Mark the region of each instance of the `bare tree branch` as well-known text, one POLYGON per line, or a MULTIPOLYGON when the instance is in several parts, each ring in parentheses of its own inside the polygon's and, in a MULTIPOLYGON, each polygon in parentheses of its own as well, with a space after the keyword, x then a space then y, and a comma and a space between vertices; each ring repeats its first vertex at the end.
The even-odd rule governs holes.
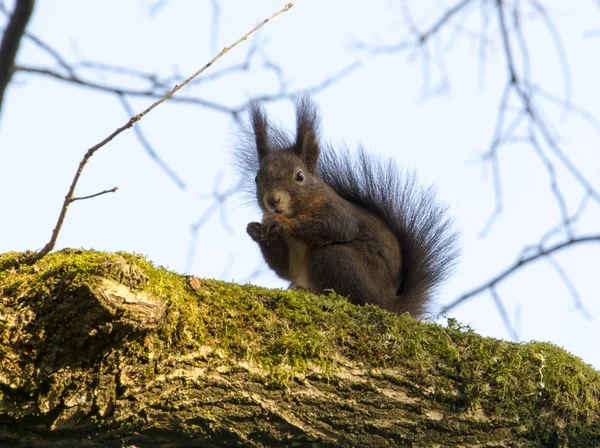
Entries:
MULTIPOLYGON (((0 111, 1 111, 6 88, 10 82, 14 72, 14 67, 15 59, 28 23, 34 8, 35 0, 16 0, 15 9, 10 17, 9 21, 0 44, 0 111)), ((8 14, 3 5, 2 3, 2 9, 5 14, 8 14)))
MULTIPOLYGON (((179 176, 160 156, 154 149, 141 130, 140 126, 135 126, 133 129, 142 146, 150 157, 159 167, 177 186, 181 190, 186 190, 186 184, 179 176)), ((119 95, 119 98, 127 114, 131 116, 135 115, 135 113, 124 95, 119 95)))
MULTIPOLYGON (((251 101, 256 101, 265 103, 279 101, 285 99, 294 99, 303 94, 312 94, 324 90, 347 76, 358 69, 363 64, 358 60, 353 62, 333 75, 329 76, 319 83, 313 86, 295 91, 290 92, 285 89, 286 84, 283 82, 279 92, 275 94, 257 95, 252 97, 251 101)), ((236 115, 242 112, 247 107, 247 103, 246 103, 235 110, 236 115)), ((270 66, 275 67, 272 62, 270 66)))
MULTIPOLYGON (((448 9, 429 27, 424 31, 421 32, 410 15, 410 11, 405 7, 403 11, 405 18, 414 37, 409 39, 403 40, 395 44, 389 45, 374 45, 363 42, 354 43, 355 48, 368 50, 376 54, 393 54, 416 48, 423 49, 425 44, 434 36, 438 34, 445 26, 469 8, 466 8, 476 2, 473 0, 461 0, 452 7, 448 9)), ((401 5, 406 6, 405 1, 401 5)))
POLYGON ((507 311, 498 294, 495 287, 490 287, 490 292, 493 300, 496 306, 506 328, 511 338, 515 341, 519 341, 520 339, 519 335, 512 323, 509 316, 507 311))
MULTIPOLYGON (((142 90, 129 89, 119 86, 115 86, 105 85, 91 81, 82 79, 76 76, 65 75, 47 68, 20 65, 16 67, 16 71, 48 76, 58 80, 80 85, 81 86, 108 93, 138 97, 143 97, 155 99, 161 99, 166 96, 163 92, 158 92, 153 88, 142 90)), ((192 104, 197 105, 227 114, 232 114, 233 110, 223 105, 196 97, 186 96, 178 96, 172 97, 168 94, 171 102, 175 103, 192 104)), ((179 85, 174 88, 179 90, 179 85)))
POLYGON ((501 281, 510 276, 527 265, 539 259, 573 246, 593 242, 600 242, 600 234, 593 235, 577 237, 554 245, 546 249, 540 248, 539 252, 526 258, 522 258, 505 270, 480 286, 469 291, 459 297, 444 307, 444 312, 448 311, 491 288, 495 287, 501 281))
POLYGON ((70 202, 74 202, 80 200, 85 200, 97 197, 105 194, 112 193, 116 192, 118 189, 117 185, 111 189, 107 190, 103 190, 103 191, 98 193, 86 196, 80 197, 73 197, 70 202))
MULTIPOLYGON (((562 222, 555 226, 542 236, 538 243, 534 245, 530 245, 523 248, 521 252, 521 257, 525 257, 529 253, 539 251, 547 243, 550 238, 564 230, 564 223, 562 222)), ((583 197, 576 211, 573 215, 568 218, 568 222, 569 226, 576 223, 581 218, 583 214, 586 210, 589 203, 590 195, 586 193, 583 197)))
POLYGON ((160 10, 166 6, 167 2, 167 0, 156 0, 149 10, 149 15, 152 16, 157 14, 160 10))
POLYGON ((233 232, 226 219, 226 212, 225 207, 227 202, 235 193, 239 191, 239 184, 225 191, 221 191, 222 172, 219 172, 216 176, 212 193, 207 195, 198 195, 199 200, 207 199, 212 200, 212 204, 206 208, 203 214, 190 227, 190 232, 191 236, 186 263, 186 272, 191 272, 196 252, 197 243, 201 229, 203 228, 212 216, 219 212, 221 224, 231 235, 233 232))
POLYGON ((592 316, 582 303, 579 293, 576 288, 572 281, 571 281, 563 267, 551 256, 547 254, 546 259, 550 265, 555 271, 559 276, 565 286, 568 290, 572 297, 574 301, 575 307, 587 320, 591 320, 592 316))
POLYGON ((600 194, 596 191, 594 187, 564 153, 558 145, 547 124, 540 116, 536 109, 530 96, 517 73, 512 47, 510 43, 509 32, 505 18, 504 3, 502 0, 496 0, 501 33, 509 76, 511 87, 516 93, 522 102, 523 111, 528 115, 534 128, 538 130, 551 150, 573 176, 594 199, 600 202, 600 194))
POLYGON ((53 249, 63 224, 69 205, 73 202, 75 189, 84 167, 96 151, 105 145, 122 132, 130 128, 156 107, 165 101, 211 66, 226 53, 244 41, 252 34, 268 22, 291 8, 294 3, 288 3, 285 7, 273 14, 264 20, 228 47, 226 47, 210 61, 183 82, 179 84, 169 92, 140 113, 132 117, 122 126, 112 133, 102 141, 89 149, 88 150, 80 163, 65 199, 56 225, 52 233, 50 241, 38 252, 30 257, 26 262, 32 264, 41 259, 53 249))
MULTIPOLYGON (((518 262, 478 288, 464 294, 446 307, 445 311, 484 291, 489 290, 508 331, 514 339, 519 337, 496 291, 496 285, 525 265, 541 257, 550 259, 549 254, 570 245, 597 241, 597 238, 575 235, 572 225, 582 215, 587 203, 591 201, 600 204, 600 194, 592 181, 586 177, 561 145, 558 134, 537 103, 540 99, 562 107, 562 121, 572 112, 591 124, 600 138, 600 123, 586 110, 572 104, 572 88, 568 61, 558 30, 545 7, 537 0, 529 0, 525 3, 532 8, 534 15, 542 20, 551 37, 562 70, 564 83, 564 98, 559 98, 546 91, 532 80, 532 69, 530 49, 524 33, 522 4, 520 0, 513 2, 495 0, 491 2, 480 2, 481 29, 479 39, 479 79, 482 84, 485 54, 490 38, 490 15, 497 17, 497 34, 502 45, 507 77, 500 99, 493 137, 482 159, 490 162, 495 201, 495 206, 480 234, 481 238, 487 234, 503 210, 503 197, 500 165, 500 151, 504 146, 514 144, 525 144, 534 150, 548 175, 549 187, 557 206, 561 222, 541 237, 539 244, 526 248, 518 262), (585 191, 580 209, 570 217, 567 199, 559 182, 558 171, 559 166, 566 169, 569 174, 585 191), (566 241, 548 249, 544 248, 547 240, 559 232, 564 232, 566 241)), ((412 18, 407 2, 403 2, 402 12, 412 37, 394 45, 374 46, 360 45, 376 54, 387 54, 413 50, 419 51, 424 65, 423 70, 424 84, 429 87, 429 66, 432 61, 429 45, 441 55, 438 42, 443 31, 449 28, 454 31, 448 41, 453 42, 460 26, 455 24, 460 16, 463 23, 473 2, 466 0, 459 2, 448 8, 423 32, 412 18)), ((577 309, 585 316, 589 316, 582 304, 575 287, 559 264, 553 259, 550 264, 572 295, 577 309)), ((441 86, 445 84, 444 64, 436 60, 442 79, 441 86)))

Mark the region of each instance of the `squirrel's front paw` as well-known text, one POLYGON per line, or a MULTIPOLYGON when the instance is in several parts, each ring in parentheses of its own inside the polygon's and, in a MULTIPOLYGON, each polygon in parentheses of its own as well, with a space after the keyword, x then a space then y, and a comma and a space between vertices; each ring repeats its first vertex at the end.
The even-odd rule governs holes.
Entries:
POLYGON ((265 236, 269 236, 271 237, 275 235, 279 235, 282 231, 284 227, 284 223, 283 218, 280 214, 270 214, 263 217, 262 224, 263 231, 265 236))
POLYGON ((264 238, 264 233, 262 224, 257 222, 252 222, 247 225, 247 229, 246 229, 249 236, 256 242, 262 241, 264 238))

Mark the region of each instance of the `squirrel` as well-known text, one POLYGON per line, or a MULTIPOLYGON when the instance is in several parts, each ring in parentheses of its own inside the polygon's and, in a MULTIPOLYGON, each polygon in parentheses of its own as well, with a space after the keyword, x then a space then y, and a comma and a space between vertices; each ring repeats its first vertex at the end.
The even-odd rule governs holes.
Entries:
POLYGON ((449 276, 458 254, 456 233, 446 212, 447 207, 437 204, 433 188, 419 188, 414 174, 402 173, 391 159, 382 161, 371 156, 361 147, 354 157, 347 149, 337 154, 330 146, 319 143, 319 112, 309 98, 303 97, 296 104, 296 138, 268 122, 263 107, 253 102, 249 107, 252 131, 245 143, 237 147, 234 154, 242 182, 256 199, 263 213, 262 221, 247 224, 247 233, 257 243, 268 266, 281 278, 291 282, 290 288, 304 289, 316 294, 332 289, 355 304, 375 304, 386 310, 400 314, 407 312, 415 318, 422 318, 438 287, 449 276))

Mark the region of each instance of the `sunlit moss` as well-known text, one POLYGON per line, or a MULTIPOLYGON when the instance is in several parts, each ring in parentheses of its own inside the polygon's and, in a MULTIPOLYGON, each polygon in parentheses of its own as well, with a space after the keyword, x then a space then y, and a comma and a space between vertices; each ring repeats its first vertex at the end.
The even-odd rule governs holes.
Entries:
MULTIPOLYGON (((16 265, 26 254, 8 253, 0 256, 0 356, 9 356, 8 323, 3 320, 3 308, 19 309, 22 313, 35 312, 36 306, 58 295, 95 283, 101 277, 114 278, 132 288, 143 290, 168 305, 165 320, 142 339, 127 343, 126 354, 136 360, 148 363, 167 350, 189 358, 202 351, 229 361, 233 369, 243 363, 265 371, 270 386, 290 388, 292 380, 315 371, 332 382, 341 362, 356 364, 366 369, 374 378, 383 377, 404 385, 413 393, 444 403, 449 407, 517 422, 529 432, 531 438, 550 445, 558 443, 558 425, 567 428, 561 436, 571 440, 585 440, 586 435, 600 432, 600 375, 591 367, 562 349, 547 343, 517 344, 480 336, 452 319, 447 327, 392 314, 373 306, 355 306, 336 294, 316 296, 303 292, 245 286, 213 280, 202 280, 202 287, 196 291, 189 287, 186 277, 156 266, 141 255, 73 250, 65 250, 47 255, 34 266, 16 265), (569 424, 557 425, 556 415, 569 424), (133 270, 125 276, 123 264, 133 270), (389 379, 390 368, 397 372, 389 379)), ((213 424, 208 413, 199 426, 213 424)), ((154 374, 150 367, 145 374, 149 377, 154 374)))

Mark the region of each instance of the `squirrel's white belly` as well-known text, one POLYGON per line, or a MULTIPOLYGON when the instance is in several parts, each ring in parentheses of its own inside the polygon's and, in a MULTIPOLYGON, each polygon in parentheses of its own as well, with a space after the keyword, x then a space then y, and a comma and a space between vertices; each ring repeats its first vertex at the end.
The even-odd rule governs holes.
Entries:
POLYGON ((288 256, 289 268, 288 272, 289 278, 297 286, 309 290, 310 288, 310 281, 308 269, 308 262, 307 257, 308 249, 307 245, 296 239, 291 237, 286 238, 286 242, 288 249, 288 256))

